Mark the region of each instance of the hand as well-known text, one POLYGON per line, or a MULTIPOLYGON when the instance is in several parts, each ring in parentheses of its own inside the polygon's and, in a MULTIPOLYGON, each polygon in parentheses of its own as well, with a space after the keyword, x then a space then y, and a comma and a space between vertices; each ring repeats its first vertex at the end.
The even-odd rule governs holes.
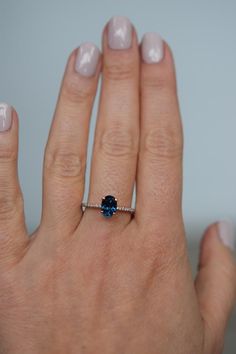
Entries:
POLYGON ((188 259, 181 207, 182 161, 182 130, 176 90, 175 71, 171 51, 156 33, 144 35, 140 54, 135 30, 125 18, 113 18, 105 28, 103 35, 103 58, 94 44, 83 44, 70 55, 65 72, 45 151, 43 178, 43 206, 40 224, 30 238, 25 225, 22 194, 17 175, 18 120, 16 110, 5 104, 0 105, 0 238, 0 353, 8 354, 89 354, 221 354, 226 323, 235 302, 236 284, 234 259, 231 250, 233 235, 227 222, 215 223, 208 228, 202 242, 198 275, 194 284, 188 259), (110 218, 105 218, 98 209, 86 208, 84 214, 81 208, 84 190, 84 179, 89 121, 101 69, 103 78, 92 161, 89 197, 91 203, 100 203, 103 196, 110 194, 116 197, 120 206, 130 206, 135 179, 137 183, 136 211, 133 218, 129 212, 118 212, 110 218))

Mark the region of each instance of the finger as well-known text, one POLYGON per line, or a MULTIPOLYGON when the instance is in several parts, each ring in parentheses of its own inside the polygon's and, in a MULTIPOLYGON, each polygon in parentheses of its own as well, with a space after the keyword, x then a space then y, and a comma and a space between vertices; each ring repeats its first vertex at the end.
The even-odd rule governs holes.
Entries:
POLYGON ((56 229, 60 230, 62 234, 66 235, 75 229, 81 217, 81 206, 84 190, 84 178, 86 161, 87 145, 90 118, 94 99, 95 98, 100 68, 100 53, 98 48, 94 45, 90 43, 83 43, 77 51, 73 51, 69 58, 62 83, 60 92, 45 151, 43 187, 43 208, 41 225, 54 230, 56 229))
POLYGON ((20 254, 20 253, 28 241, 28 237, 25 222, 22 191, 19 184, 17 160, 18 160, 18 119, 15 110, 10 106, 5 103, 0 103, 0 262, 3 262, 5 259, 10 260, 10 258, 20 254))
POLYGON ((144 225, 152 225, 151 221, 166 220, 170 219, 175 220, 181 213, 182 171, 182 129, 177 96, 174 62, 169 48, 167 44, 163 42, 159 35, 153 33, 149 33, 143 36, 141 49, 142 53, 141 76, 141 123, 140 146, 138 165, 137 184, 136 220, 144 225))
POLYGON ((234 234, 232 224, 226 221, 221 221, 210 226, 207 230, 202 241, 199 266, 199 271, 195 282, 200 308, 206 331, 206 339, 205 343, 207 347, 205 352, 220 353, 223 345, 223 341, 226 325, 236 301, 236 264, 233 256, 234 240, 234 234))
MULTIPOLYGON (((128 19, 121 17, 116 17, 111 19, 104 31, 103 40, 103 78, 101 94, 92 161, 91 172, 89 196, 88 198, 90 203, 100 204, 102 196, 111 195, 116 197, 120 206, 125 206, 129 207, 131 203, 135 177, 139 136, 139 57, 136 33, 128 19)), ((115 222, 118 227, 122 227, 128 223, 130 219, 130 214, 117 212, 108 222, 97 210, 87 209, 85 213, 85 222, 97 220, 105 220, 106 225, 111 225, 115 222)))

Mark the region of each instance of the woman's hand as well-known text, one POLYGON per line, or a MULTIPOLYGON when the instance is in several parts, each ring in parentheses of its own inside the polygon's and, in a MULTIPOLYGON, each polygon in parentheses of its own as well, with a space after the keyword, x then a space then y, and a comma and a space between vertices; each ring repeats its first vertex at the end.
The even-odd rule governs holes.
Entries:
POLYGON ((135 30, 126 18, 115 17, 108 23, 103 34, 103 58, 94 44, 83 44, 69 56, 45 152, 43 179, 43 205, 40 225, 29 239, 25 224, 22 195, 17 175, 18 119, 15 110, 2 103, 0 108, 0 212, 0 353, 8 354, 96 354, 221 354, 226 323, 235 301, 236 275, 233 254, 230 249, 233 243, 233 235, 227 222, 216 223, 208 228, 203 239, 197 279, 193 281, 188 258, 181 208, 182 170, 182 130, 176 90, 174 63, 169 47, 157 34, 144 35, 140 53, 135 30), (130 213, 119 212, 107 219, 96 209, 87 208, 83 214, 81 207, 83 195, 89 122, 101 68, 103 77, 92 161, 89 195, 89 202, 100 204, 102 197, 110 194, 116 197, 120 206, 130 206, 135 179, 137 184, 136 212, 133 218, 130 213))

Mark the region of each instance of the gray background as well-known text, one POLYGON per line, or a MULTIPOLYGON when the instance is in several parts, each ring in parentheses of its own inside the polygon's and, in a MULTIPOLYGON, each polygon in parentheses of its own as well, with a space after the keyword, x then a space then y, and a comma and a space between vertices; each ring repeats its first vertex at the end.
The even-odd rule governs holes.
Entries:
MULTIPOLYGON (((221 218, 231 218, 236 221, 235 205, 236 197, 236 166, 235 161, 236 141, 235 137, 236 123, 236 72, 235 68, 236 58, 236 1, 224 0, 193 1, 189 0, 172 1, 168 0, 121 0, 117 1, 107 0, 94 1, 90 0, 45 1, 15 0, 0 0, 0 100, 8 102, 16 108, 20 117, 20 134, 19 173, 25 201, 25 208, 28 227, 31 233, 39 222, 41 210, 41 180, 43 153, 65 64, 69 53, 82 42, 88 40, 100 44, 100 35, 106 21, 113 15, 127 15, 135 25, 140 38, 145 31, 157 31, 168 41, 174 52, 177 70, 179 91, 185 134, 184 185, 184 196, 183 203, 186 226, 192 262, 195 268, 199 238, 208 223, 221 218)), ((228 331, 225 353, 236 353, 236 342, 233 337, 236 332, 235 318, 228 331)), ((95 114, 93 114, 89 151, 89 160, 91 151, 95 114)))

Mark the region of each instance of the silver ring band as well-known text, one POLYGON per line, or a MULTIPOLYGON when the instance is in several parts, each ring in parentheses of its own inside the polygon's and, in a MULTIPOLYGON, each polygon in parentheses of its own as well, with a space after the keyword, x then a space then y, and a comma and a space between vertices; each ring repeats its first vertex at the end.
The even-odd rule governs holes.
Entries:
MULTIPOLYGON (((82 202, 81 206, 83 211, 87 208, 92 208, 101 209, 101 204, 91 204, 86 202, 82 202)), ((122 206, 122 207, 117 206, 116 210, 118 211, 125 212, 129 212, 133 214, 135 213, 135 209, 133 208, 126 207, 122 206)))

